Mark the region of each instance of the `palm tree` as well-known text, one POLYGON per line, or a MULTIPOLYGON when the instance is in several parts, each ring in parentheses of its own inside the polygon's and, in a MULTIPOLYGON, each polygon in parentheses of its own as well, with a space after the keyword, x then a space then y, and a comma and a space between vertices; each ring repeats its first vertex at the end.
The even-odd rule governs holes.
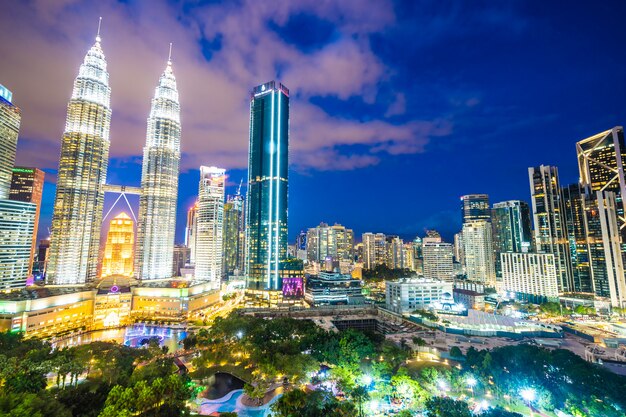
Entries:
POLYGON ((363 386, 358 386, 352 390, 350 394, 351 398, 358 404, 359 417, 363 417, 363 402, 367 401, 370 397, 367 388, 363 386))

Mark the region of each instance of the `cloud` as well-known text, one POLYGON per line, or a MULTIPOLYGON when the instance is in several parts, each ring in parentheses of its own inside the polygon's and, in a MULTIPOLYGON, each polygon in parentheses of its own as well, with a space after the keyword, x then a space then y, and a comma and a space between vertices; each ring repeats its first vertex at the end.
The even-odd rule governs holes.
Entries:
POLYGON ((400 92, 395 92, 389 82, 392 71, 372 52, 368 36, 395 24, 394 5, 381 0, 364 7, 361 1, 322 2, 315 0, 305 0, 282 3, 249 0, 223 5, 190 3, 178 5, 148 1, 125 3, 69 0, 13 2, 0 17, 1 60, 0 72, 7 87, 13 90, 15 102, 22 108, 23 118, 18 158, 21 163, 56 169, 67 104, 72 84, 84 55, 93 42, 99 16, 103 16, 102 44, 108 63, 112 96, 111 157, 128 158, 141 156, 151 98, 159 76, 165 66, 169 41, 174 43, 173 60, 181 101, 183 169, 196 169, 200 164, 218 165, 230 169, 246 167, 247 159, 250 87, 278 77, 291 89, 291 159, 299 170, 347 170, 378 164, 383 152, 394 155, 421 152, 431 138, 450 134, 452 127, 451 121, 415 120, 393 123, 387 118, 405 113, 406 97, 400 92), (336 25, 336 35, 312 51, 304 51, 281 37, 270 25, 285 26, 292 17, 305 13, 336 25), (316 97, 332 97, 345 101, 356 98, 366 104, 383 108, 378 116, 364 120, 335 116, 313 102, 316 97), (390 105, 380 93, 382 87, 392 92, 393 101, 390 105), (355 145, 365 147, 357 153, 346 153, 345 147, 355 145), (202 44, 214 45, 207 60, 202 44))

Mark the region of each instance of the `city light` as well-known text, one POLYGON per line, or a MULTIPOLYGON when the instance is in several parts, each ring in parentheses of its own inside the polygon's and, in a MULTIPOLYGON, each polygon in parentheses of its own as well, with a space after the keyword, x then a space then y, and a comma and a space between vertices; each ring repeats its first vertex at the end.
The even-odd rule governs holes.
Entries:
POLYGON ((466 378, 466 383, 468 387, 472 388, 477 385, 477 380, 472 376, 471 375, 466 378))

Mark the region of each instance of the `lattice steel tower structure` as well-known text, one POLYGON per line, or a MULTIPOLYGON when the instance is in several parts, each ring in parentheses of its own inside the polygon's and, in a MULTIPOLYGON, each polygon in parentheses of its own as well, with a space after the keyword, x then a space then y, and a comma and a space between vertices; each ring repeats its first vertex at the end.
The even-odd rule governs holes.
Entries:
POLYGON ((106 60, 100 44, 99 29, 96 41, 86 55, 74 83, 73 91, 68 107, 65 129, 63 133, 51 235, 50 258, 47 277, 55 284, 81 284, 96 279, 97 273, 98 255, 104 196, 103 186, 106 181, 109 151, 109 132, 111 115, 109 77, 106 60))
POLYGON ((170 57, 165 70, 161 76, 152 101, 150 114, 147 123, 147 136, 143 156, 140 205, 138 222, 135 264, 136 278, 143 280, 168 278, 172 276, 172 270, 176 215, 180 158, 180 141, 181 135, 180 108, 177 87, 172 68, 170 45, 170 57))

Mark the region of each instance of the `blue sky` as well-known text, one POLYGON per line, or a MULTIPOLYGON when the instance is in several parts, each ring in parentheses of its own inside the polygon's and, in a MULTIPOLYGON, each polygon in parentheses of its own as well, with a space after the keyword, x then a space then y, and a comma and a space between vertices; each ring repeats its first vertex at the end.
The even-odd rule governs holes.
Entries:
POLYGON ((548 164, 558 165, 562 184, 578 181, 574 142, 626 121, 626 61, 623 22, 625 2, 523 1, 313 1, 160 2, 154 1, 95 2, 68 0, 36 0, 7 4, 0 18, 0 82, 13 91, 15 103, 22 108, 23 119, 17 163, 43 167, 48 173, 40 231, 49 226, 54 196, 54 181, 67 103, 79 64, 94 38, 98 17, 103 16, 102 45, 108 61, 112 92, 111 157, 108 176, 111 183, 139 185, 148 106, 159 75, 164 70, 169 42, 174 42, 173 62, 181 99, 183 132, 177 240, 182 241, 186 210, 197 195, 198 165, 217 165, 230 170, 231 193, 245 174, 248 142, 248 90, 272 78, 282 80, 291 90, 291 131, 289 221, 291 239, 300 230, 322 222, 339 222, 360 232, 384 232, 410 238, 428 228, 437 228, 448 238, 460 228, 459 195, 488 192, 493 202, 511 199, 529 200, 528 166, 548 164))

